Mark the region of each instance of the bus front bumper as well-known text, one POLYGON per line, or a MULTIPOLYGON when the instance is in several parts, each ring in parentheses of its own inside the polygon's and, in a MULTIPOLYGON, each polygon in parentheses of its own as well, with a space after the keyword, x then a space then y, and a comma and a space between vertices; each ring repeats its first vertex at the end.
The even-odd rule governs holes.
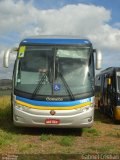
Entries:
POLYGON ((20 108, 13 107, 13 121, 15 126, 19 126, 34 127, 45 127, 65 128, 77 128, 90 127, 93 125, 94 117, 94 107, 87 106, 87 108, 85 107, 83 107, 83 110, 75 110, 77 109, 66 111, 68 110, 57 110, 55 111, 55 115, 51 115, 50 112, 50 110, 45 110, 29 109, 27 108, 23 110, 19 109, 20 108), (46 123, 46 121, 47 120, 51 123, 46 123), (60 123, 57 123, 58 122, 60 123))

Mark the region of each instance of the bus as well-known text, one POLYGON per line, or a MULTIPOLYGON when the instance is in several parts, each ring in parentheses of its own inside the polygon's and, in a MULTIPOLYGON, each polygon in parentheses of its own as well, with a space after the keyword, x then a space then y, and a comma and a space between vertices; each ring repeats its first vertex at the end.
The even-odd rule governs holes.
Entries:
POLYGON ((112 121, 119 122, 120 120, 120 67, 110 67, 100 72, 96 77, 95 83, 96 87, 96 96, 98 96, 98 107, 102 113, 106 114, 112 118, 114 120, 112 121))
POLYGON ((42 36, 38 37, 33 37, 24 39, 20 42, 19 47, 6 50, 4 54, 4 60, 3 62, 5 67, 9 67, 9 58, 11 53, 16 51, 17 53, 16 59, 14 64, 13 77, 13 84, 11 98, 12 106, 12 116, 13 122, 15 126, 42 127, 55 127, 72 128, 91 127, 94 121, 94 107, 95 103, 94 92, 95 71, 94 62, 94 52, 96 55, 96 69, 100 68, 102 59, 101 52, 93 49, 92 44, 88 39, 82 39, 73 37, 51 36, 42 36))

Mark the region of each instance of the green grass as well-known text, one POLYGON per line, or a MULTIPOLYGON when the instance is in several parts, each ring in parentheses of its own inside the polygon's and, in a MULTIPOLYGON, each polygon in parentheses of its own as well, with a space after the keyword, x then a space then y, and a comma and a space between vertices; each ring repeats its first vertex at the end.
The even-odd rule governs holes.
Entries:
POLYGON ((5 97, 0 97, 0 127, 1 125, 0 130, 0 148, 5 146, 6 145, 12 144, 13 142, 17 140, 18 136, 16 133, 12 133, 13 130, 15 129, 12 124, 11 119, 11 113, 10 109, 11 111, 10 100, 10 96, 3 96, 5 97))
POLYGON ((23 144, 18 146, 18 148, 20 152, 24 152, 24 153, 29 150, 29 151, 35 149, 37 146, 37 144, 33 143, 27 143, 25 144, 24 142, 23 144))
POLYGON ((10 95, 11 94, 11 90, 1 90, 0 92, 0 96, 10 95))
POLYGON ((107 145, 105 146, 97 147, 97 151, 101 153, 110 153, 111 150, 114 149, 114 146, 111 146, 107 145))
POLYGON ((40 137, 41 142, 42 141, 45 141, 52 140, 52 135, 50 134, 51 135, 47 134, 42 134, 40 137))
POLYGON ((13 153, 28 154, 37 154, 35 153, 44 154, 56 154, 85 153, 83 154, 90 153, 120 153, 119 146, 120 131, 118 125, 113 128, 111 128, 110 123, 105 123, 104 118, 101 120, 101 116, 99 112, 97 112, 96 117, 97 121, 102 122, 100 124, 95 121, 95 125, 91 128, 87 128, 75 130, 69 129, 63 130, 65 129, 56 129, 48 128, 50 129, 36 128, 21 128, 23 127, 18 128, 14 127, 14 126, 11 120, 11 114, 10 109, 11 111, 10 102, 10 96, 3 96, 5 97, 0 97, 0 154, 10 152, 11 154, 13 153), (102 132, 101 128, 99 128, 99 126, 105 129, 106 124, 107 126, 107 132, 102 132), (110 140, 111 141, 111 137, 112 138, 114 145, 109 144, 110 140), (117 129, 113 129, 117 127, 117 129), (103 125, 104 127, 101 126, 103 125))
POLYGON ((13 135, 11 133, 7 133, 1 130, 0 133, 0 146, 1 146, 11 143, 11 140, 13 140, 13 135))
POLYGON ((83 130, 83 134, 84 134, 89 137, 90 136, 91 138, 91 136, 95 137, 96 136, 100 136, 101 132, 100 134, 100 131, 99 131, 94 128, 84 128, 83 130))
POLYGON ((112 132, 110 132, 105 135, 107 136, 116 138, 120 138, 120 132, 116 131, 112 132))
POLYGON ((62 146, 72 146, 74 144, 75 138, 76 137, 70 136, 63 136, 65 137, 61 137, 60 141, 59 139, 59 144, 62 146))
POLYGON ((94 146, 88 147, 89 152, 92 153, 90 152, 95 153, 113 153, 110 151, 114 150, 115 146, 105 145, 106 146, 102 145, 104 146, 94 146))

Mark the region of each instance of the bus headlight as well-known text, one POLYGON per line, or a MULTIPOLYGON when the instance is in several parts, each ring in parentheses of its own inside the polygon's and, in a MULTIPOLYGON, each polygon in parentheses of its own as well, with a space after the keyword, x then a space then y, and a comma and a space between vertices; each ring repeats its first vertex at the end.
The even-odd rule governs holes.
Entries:
POLYGON ((82 110, 84 112, 89 110, 89 107, 83 107, 82 110))
POLYGON ((15 103, 16 110, 17 109, 23 111, 27 111, 28 109, 28 107, 26 107, 17 103, 15 103))
POLYGON ((118 97, 118 101, 120 101, 120 97, 118 97))
POLYGON ((93 104, 91 104, 91 105, 84 107, 81 108, 81 111, 84 112, 88 111, 89 109, 93 108, 93 104))

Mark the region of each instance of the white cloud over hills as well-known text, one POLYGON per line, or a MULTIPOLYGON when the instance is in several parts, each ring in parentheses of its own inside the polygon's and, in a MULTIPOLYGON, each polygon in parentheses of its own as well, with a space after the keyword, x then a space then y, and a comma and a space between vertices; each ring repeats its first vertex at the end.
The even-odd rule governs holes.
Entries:
MULTIPOLYGON (((112 13, 108 10, 101 6, 90 5, 84 4, 79 4, 75 5, 71 4, 65 6, 61 8, 55 9, 49 9, 45 10, 39 9, 35 7, 33 1, 25 1, 27 2, 20 0, 21 1, 13 0, 1 0, 0 3, 0 34, 4 42, 1 43, 5 46, 3 47, 2 48, 0 44, 0 50, 4 48, 6 48, 6 42, 7 40, 7 45, 10 41, 10 46, 13 46, 19 41, 25 37, 30 37, 30 35, 77 35, 81 37, 86 37, 90 39, 93 43, 96 48, 100 49, 104 52, 119 52, 120 50, 120 29, 114 26, 116 25, 111 26, 109 23, 111 18, 112 13), (11 45, 11 44, 10 40, 16 42, 11 45)), ((115 23, 119 25, 120 22, 115 23)), ((0 58, 1 60, 1 55, 0 58)))

